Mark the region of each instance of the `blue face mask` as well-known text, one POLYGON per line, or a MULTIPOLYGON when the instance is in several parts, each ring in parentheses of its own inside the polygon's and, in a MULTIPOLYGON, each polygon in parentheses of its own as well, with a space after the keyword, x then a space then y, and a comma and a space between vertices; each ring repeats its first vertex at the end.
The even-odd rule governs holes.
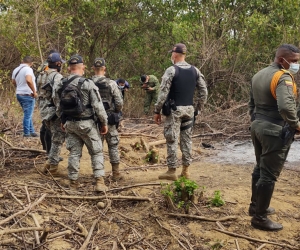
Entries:
POLYGON ((119 90, 120 89, 124 89, 125 86, 122 86, 118 85, 119 90))
POLYGON ((297 63, 289 63, 286 61, 287 60, 283 58, 289 65, 290 66, 288 70, 289 70, 291 74, 295 74, 299 71, 300 65, 297 63))

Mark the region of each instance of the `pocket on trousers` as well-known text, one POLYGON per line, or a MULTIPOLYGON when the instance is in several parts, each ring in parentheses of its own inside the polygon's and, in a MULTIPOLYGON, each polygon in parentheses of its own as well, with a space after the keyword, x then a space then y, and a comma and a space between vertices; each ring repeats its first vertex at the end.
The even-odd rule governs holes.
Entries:
POLYGON ((265 135, 274 136, 275 137, 279 137, 281 133, 280 131, 265 129, 263 131, 264 136, 265 135))

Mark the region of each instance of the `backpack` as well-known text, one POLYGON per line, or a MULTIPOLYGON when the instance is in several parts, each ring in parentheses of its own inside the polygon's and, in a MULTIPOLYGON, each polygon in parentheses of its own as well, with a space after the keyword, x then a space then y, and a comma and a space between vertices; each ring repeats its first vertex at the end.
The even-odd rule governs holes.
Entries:
POLYGON ((79 76, 75 76, 69 79, 69 80, 65 78, 62 80, 63 85, 61 90, 60 101, 61 112, 67 116, 77 116, 81 114, 85 111, 86 107, 83 103, 83 99, 81 91, 81 88, 86 78, 85 78, 79 76), (77 78, 80 77, 79 82, 78 80, 78 85, 68 84, 70 83, 76 78, 77 78))

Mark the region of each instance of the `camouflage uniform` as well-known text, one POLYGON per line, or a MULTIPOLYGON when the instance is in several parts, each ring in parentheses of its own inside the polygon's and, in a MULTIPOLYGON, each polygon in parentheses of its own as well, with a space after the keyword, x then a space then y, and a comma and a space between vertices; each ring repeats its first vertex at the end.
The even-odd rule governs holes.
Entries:
POLYGON ((49 69, 39 74, 37 81, 39 84, 39 95, 38 104, 42 121, 51 132, 52 137, 51 138, 51 147, 48 156, 48 160, 49 164, 56 166, 60 162, 59 157, 61 150, 62 145, 65 140, 65 134, 62 130, 60 125, 61 123, 60 119, 56 114, 56 109, 52 99, 53 90, 58 83, 59 83, 63 76, 59 73, 58 73, 56 69, 49 69))
POLYGON ((156 104, 158 92, 159 86, 159 82, 157 78, 153 75, 149 75, 149 79, 147 83, 142 83, 142 85, 147 85, 147 87, 142 87, 144 88, 146 93, 144 105, 144 113, 147 114, 149 113, 149 110, 152 102, 156 104), (154 89, 152 90, 148 90, 145 88, 150 87, 154 89))
MULTIPOLYGON (((197 95, 193 106, 178 106, 176 111, 172 110, 170 115, 166 117, 164 125, 164 135, 166 139, 167 147, 167 164, 169 168, 176 168, 177 158, 177 150, 178 140, 180 137, 180 149, 182 152, 182 164, 185 166, 189 166, 192 160, 191 155, 192 140, 191 139, 192 131, 192 127, 181 131, 180 128, 187 125, 192 122, 194 115, 194 111, 195 109, 200 111, 207 98, 207 90, 206 83, 203 76, 197 68, 195 68, 198 76, 196 85, 197 95), (187 120, 191 120, 185 123, 181 122, 187 120)), ((166 101, 171 88, 172 80, 175 75, 175 67, 171 65, 165 72, 163 76, 157 101, 155 105, 155 114, 160 112, 165 101, 166 101)), ((185 61, 176 63, 177 66, 186 69, 192 66, 185 61)))
MULTIPOLYGON (((118 87, 114 81, 102 76, 93 76, 92 79, 97 86, 99 87, 99 91, 103 102, 109 102, 109 107, 106 111, 108 116, 112 113, 119 113, 121 110, 123 105, 123 101, 121 93, 118 87), (98 84, 105 85, 107 83, 109 87, 102 89, 98 84)), ((116 125, 112 125, 108 124, 108 133, 105 135, 101 135, 102 144, 105 138, 108 145, 109 158, 111 164, 118 164, 120 160, 118 149, 119 139, 118 133, 116 125)))
MULTIPOLYGON (((79 166, 83 145, 85 144, 91 157, 93 172, 95 178, 101 177, 105 175, 103 161, 103 149, 99 131, 93 118, 94 112, 104 126, 107 126, 107 115, 103 106, 99 92, 93 81, 86 79, 81 87, 81 91, 83 99, 83 104, 86 106, 90 105, 92 108, 87 107, 85 111, 79 116, 75 118, 68 118, 64 125, 64 127, 67 133, 66 142, 66 147, 70 152, 68 163, 68 176, 70 180, 77 181, 79 174, 79 166)), ((62 87, 62 80, 55 89, 54 96, 54 100, 57 107, 57 114, 61 115, 61 109, 59 104, 60 94, 59 94, 62 87)), ((78 85, 79 78, 77 78, 68 84, 78 85)), ((67 77, 69 79, 75 75, 71 75, 67 77)))

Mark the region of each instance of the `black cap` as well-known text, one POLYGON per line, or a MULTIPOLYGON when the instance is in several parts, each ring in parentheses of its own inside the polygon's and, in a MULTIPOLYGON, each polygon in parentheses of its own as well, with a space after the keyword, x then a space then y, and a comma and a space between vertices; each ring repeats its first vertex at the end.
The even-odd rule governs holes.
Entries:
POLYGON ((94 61, 94 65, 93 63, 94 67, 100 67, 105 66, 105 60, 102 58, 96 58, 94 61))
POLYGON ((146 81, 147 77, 146 75, 142 75, 140 78, 142 83, 143 82, 144 83, 146 81))
POLYGON ((76 54, 72 56, 71 57, 68 62, 69 66, 71 64, 78 64, 83 63, 83 59, 80 55, 76 54))
POLYGON ((170 53, 173 52, 177 53, 186 54, 187 50, 186 45, 182 43, 177 43, 179 44, 175 44, 172 50, 169 51, 170 53))

